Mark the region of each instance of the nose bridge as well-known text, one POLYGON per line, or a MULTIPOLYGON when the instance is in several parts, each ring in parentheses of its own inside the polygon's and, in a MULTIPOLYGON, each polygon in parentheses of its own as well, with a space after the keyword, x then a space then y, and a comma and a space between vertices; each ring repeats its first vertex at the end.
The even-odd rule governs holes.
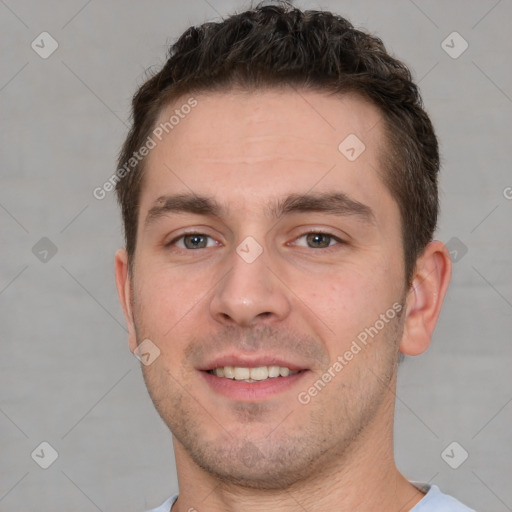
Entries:
POLYGON ((270 269, 269 253, 255 238, 248 236, 236 248, 230 256, 230 270, 216 288, 210 306, 212 316, 218 321, 238 324, 246 326, 265 319, 281 320, 289 313, 289 302, 285 291, 270 269))

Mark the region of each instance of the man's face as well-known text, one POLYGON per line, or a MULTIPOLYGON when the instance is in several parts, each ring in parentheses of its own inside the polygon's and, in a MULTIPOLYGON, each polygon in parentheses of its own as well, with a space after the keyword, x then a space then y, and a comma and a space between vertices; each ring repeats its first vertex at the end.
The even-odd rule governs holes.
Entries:
MULTIPOLYGON (((148 337, 161 351, 154 363, 143 367, 145 380, 156 408, 173 433, 177 459, 191 461, 222 479, 256 487, 281 487, 302 478, 358 446, 366 431, 388 437, 393 410, 392 391, 403 321, 396 312, 406 295, 399 209, 379 177, 384 139, 381 117, 377 109, 355 96, 338 97, 286 89, 280 91, 215 93, 196 95, 197 105, 150 153, 140 200, 139 222, 132 280, 133 315, 138 344, 148 337), (366 146, 358 157, 361 147, 354 135, 366 146)), ((167 120, 180 101, 161 114, 161 121, 167 120)))

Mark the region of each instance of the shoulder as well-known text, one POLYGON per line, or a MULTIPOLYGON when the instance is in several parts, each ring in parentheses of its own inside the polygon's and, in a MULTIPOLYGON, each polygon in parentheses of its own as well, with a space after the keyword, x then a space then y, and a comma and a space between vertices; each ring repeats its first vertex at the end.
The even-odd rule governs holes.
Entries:
MULTIPOLYGON (((442 493, 438 486, 433 485, 431 486, 414 483, 415 486, 426 492, 425 496, 416 505, 410 512, 475 512, 474 510, 469 508, 453 497, 449 495, 442 493)), ((178 494, 172 496, 159 506, 145 512, 170 512, 171 507, 177 498, 178 494)))
POLYGON ((443 493, 437 486, 433 485, 431 486, 414 483, 415 486, 426 492, 425 496, 409 512, 475 512, 474 510, 469 508, 453 497, 443 493))
POLYGON ((159 506, 155 508, 151 509, 145 512, 170 512, 172 506, 176 500, 179 494, 175 494, 169 498, 163 503, 159 506))

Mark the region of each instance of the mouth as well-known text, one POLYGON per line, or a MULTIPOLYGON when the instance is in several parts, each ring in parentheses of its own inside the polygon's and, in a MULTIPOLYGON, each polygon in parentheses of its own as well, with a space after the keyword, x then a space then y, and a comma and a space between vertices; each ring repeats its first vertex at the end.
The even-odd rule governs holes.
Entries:
POLYGON ((302 380, 309 370, 274 358, 263 358, 244 361, 241 357, 219 358, 208 367, 201 369, 200 373, 211 391, 226 398, 240 402, 258 402, 265 401, 291 390, 302 380))

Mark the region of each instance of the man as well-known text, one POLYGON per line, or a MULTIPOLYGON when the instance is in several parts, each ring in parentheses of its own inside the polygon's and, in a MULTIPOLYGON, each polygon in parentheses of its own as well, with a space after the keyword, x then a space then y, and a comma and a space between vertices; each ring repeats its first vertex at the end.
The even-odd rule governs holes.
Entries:
POLYGON ((115 257, 117 286, 129 330, 130 349, 141 357, 145 382, 156 409, 172 432, 180 491, 155 511, 341 510, 352 511, 469 511, 466 507, 434 486, 413 485, 396 468, 393 453, 393 415, 398 362, 402 355, 418 355, 428 348, 451 274, 450 254, 441 242, 432 240, 438 213, 437 178, 439 166, 437 139, 407 67, 387 54, 380 40, 354 29, 347 20, 327 12, 303 12, 292 7, 264 6, 186 31, 175 44, 163 69, 141 87, 133 99, 133 125, 120 155, 117 188, 125 229, 126 246, 115 257))

